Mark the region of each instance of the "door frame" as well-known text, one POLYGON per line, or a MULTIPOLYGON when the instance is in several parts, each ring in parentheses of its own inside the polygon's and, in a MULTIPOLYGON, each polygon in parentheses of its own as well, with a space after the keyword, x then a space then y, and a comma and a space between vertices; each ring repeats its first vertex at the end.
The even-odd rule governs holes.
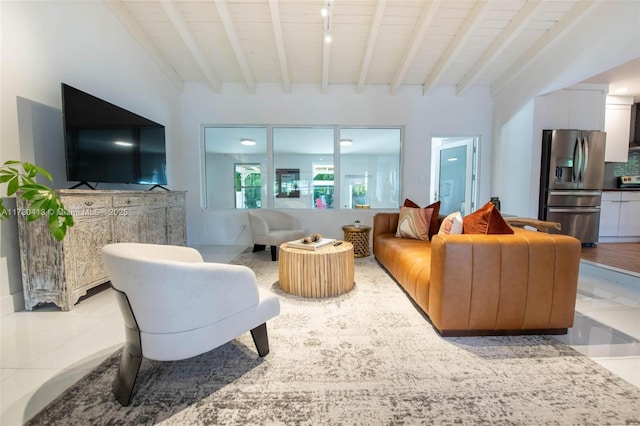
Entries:
POLYGON ((478 154, 480 136, 476 135, 449 135, 433 135, 430 140, 431 148, 431 175, 430 184, 431 203, 440 199, 439 188, 440 164, 441 150, 451 148, 462 146, 467 146, 466 182, 465 189, 465 200, 471 200, 465 206, 465 210, 460 212, 464 216, 476 210, 477 206, 477 195, 478 191, 477 184, 478 179, 477 172, 478 154))

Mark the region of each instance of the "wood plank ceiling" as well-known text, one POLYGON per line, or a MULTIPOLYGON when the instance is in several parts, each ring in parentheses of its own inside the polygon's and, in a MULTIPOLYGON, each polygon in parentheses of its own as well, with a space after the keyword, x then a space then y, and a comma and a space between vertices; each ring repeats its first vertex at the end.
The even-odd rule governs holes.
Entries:
POLYGON ((260 83, 277 83, 288 94, 296 84, 315 84, 325 93, 331 85, 354 85, 358 94, 371 85, 386 85, 393 95, 403 86, 421 85, 425 95, 439 85, 455 86, 458 96, 473 86, 488 86, 493 95, 574 23, 593 5, 593 1, 555 0, 235 0, 105 0, 105 4, 138 41, 180 91, 185 82, 205 82, 218 94, 226 83, 241 83, 252 93, 260 83), (326 17, 320 13, 325 7, 326 17))

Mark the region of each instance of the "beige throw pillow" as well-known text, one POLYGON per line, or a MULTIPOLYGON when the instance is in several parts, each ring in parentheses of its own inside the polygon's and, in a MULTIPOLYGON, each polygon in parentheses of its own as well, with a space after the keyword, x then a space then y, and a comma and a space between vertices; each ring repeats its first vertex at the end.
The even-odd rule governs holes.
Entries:
POLYGON ((463 230, 463 219, 461 214, 459 211, 450 214, 443 219, 438 234, 446 234, 444 235, 453 234, 462 234, 463 230))
POLYGON ((401 207, 399 217, 396 237, 409 238, 428 241, 429 239, 429 229, 431 222, 431 218, 433 213, 433 209, 425 208, 426 209, 406 207, 401 207))

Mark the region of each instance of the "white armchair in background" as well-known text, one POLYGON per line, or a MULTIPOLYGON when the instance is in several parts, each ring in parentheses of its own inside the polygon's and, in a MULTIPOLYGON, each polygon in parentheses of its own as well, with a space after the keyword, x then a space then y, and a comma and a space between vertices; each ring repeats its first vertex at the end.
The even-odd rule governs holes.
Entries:
POLYGON ((273 261, 277 260, 277 248, 281 243, 303 238, 306 232, 302 229, 298 219, 281 211, 268 209, 255 209, 248 212, 252 237, 254 245, 253 252, 264 250, 268 244, 271 250, 271 256, 273 261))
POLYGON ((103 246, 102 254, 113 288, 117 291, 119 305, 125 322, 126 339, 117 376, 113 383, 114 394, 121 405, 129 405, 142 358, 163 361, 181 360, 205 353, 232 340, 250 330, 260 358, 269 354, 269 346, 266 321, 278 315, 281 309, 277 296, 259 288, 252 270, 243 266, 205 262, 198 251, 189 247, 135 243, 119 243, 103 246))

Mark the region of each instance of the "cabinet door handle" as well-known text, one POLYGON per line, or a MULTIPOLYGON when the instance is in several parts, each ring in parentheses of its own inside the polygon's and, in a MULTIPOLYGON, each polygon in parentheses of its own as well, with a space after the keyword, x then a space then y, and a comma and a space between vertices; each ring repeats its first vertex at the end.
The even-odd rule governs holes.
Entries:
POLYGON ((88 201, 83 203, 87 206, 92 206, 94 203, 95 202, 88 201))

